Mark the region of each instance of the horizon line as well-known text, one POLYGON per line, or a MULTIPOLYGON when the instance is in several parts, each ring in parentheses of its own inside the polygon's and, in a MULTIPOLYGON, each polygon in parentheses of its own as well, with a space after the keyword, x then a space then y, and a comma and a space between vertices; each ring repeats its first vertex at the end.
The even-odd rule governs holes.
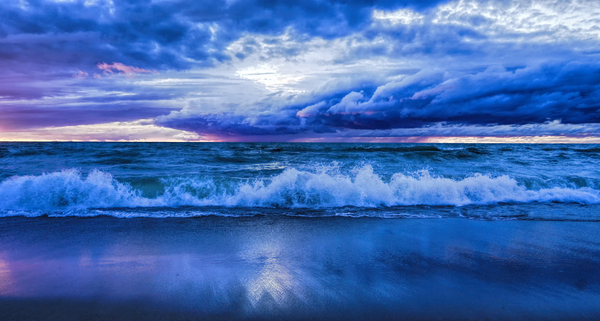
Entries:
POLYGON ((83 139, 6 139, 0 138, 0 143, 58 143, 62 142, 67 143, 362 143, 431 144, 600 144, 600 136, 561 136, 540 135, 536 136, 423 136, 401 137, 317 137, 282 140, 278 139, 270 140, 248 139, 238 136, 239 139, 232 139, 224 138, 216 140, 206 140, 142 139, 126 140, 128 139, 112 140, 108 139, 104 140, 94 139, 87 140, 83 139))

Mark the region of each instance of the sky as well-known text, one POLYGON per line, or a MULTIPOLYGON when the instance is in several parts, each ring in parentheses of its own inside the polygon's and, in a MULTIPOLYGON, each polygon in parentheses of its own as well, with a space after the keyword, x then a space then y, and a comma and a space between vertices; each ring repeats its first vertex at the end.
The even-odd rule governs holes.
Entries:
POLYGON ((315 0, 293 1, 263 0, 1 0, 0 5, 0 141, 226 141, 287 142, 423 142, 600 143, 600 3, 596 0, 565 1, 543 0, 408 0, 388 1, 366 0, 315 0))

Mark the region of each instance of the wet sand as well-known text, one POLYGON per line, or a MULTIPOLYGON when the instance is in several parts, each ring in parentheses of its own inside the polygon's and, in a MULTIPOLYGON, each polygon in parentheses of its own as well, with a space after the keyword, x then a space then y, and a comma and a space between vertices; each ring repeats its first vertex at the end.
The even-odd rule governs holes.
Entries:
POLYGON ((209 217, 191 219, 43 218, 1 218, 0 224, 0 308, 2 319, 46 320, 85 319, 157 319, 390 319, 531 319, 600 318, 600 223, 537 221, 480 221, 455 218, 441 219, 309 218, 273 216, 243 218, 209 217))

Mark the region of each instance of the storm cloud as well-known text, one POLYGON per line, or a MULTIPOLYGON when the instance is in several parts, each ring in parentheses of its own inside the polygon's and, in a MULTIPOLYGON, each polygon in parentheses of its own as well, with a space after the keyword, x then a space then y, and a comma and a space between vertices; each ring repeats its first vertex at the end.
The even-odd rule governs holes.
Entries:
POLYGON ((600 122, 600 7, 593 1, 514 0, 506 1, 344 1, 224 1, 12 0, 0 3, 0 131, 24 131, 40 128, 137 121, 143 119, 158 126, 232 140, 266 136, 265 140, 296 140, 303 137, 473 136, 492 135, 598 135, 595 124, 600 122))
MULTIPOLYGON (((391 129, 429 127, 439 123, 461 125, 515 125, 540 124, 551 121, 559 121, 564 124, 600 123, 600 64, 571 62, 552 65, 544 65, 508 70, 500 66, 494 66, 480 72, 451 76, 440 70, 422 71, 376 87, 369 85, 358 86, 342 94, 336 92, 314 97, 312 101, 281 106, 277 113, 250 116, 215 114, 199 116, 183 112, 174 112, 168 116, 159 118, 159 124, 175 128, 204 133, 219 133, 223 135, 272 135, 306 133, 328 133, 347 129, 362 130, 387 130, 391 129)), ((448 130, 437 132, 431 130, 411 133, 450 135, 448 130)), ((488 129, 475 134, 481 135, 498 133, 488 129)), ((553 131, 554 134, 566 134, 569 130, 562 132, 553 131)))
POLYGON ((409 7, 422 10, 435 5, 438 1, 318 1, 275 1, 267 0, 245 1, 229 1, 207 0, 200 1, 102 0, 29 0, 25 1, 9 0, 0 3, 0 58, 4 70, 35 73, 44 70, 78 69, 90 73, 97 72, 96 65, 117 63, 150 70, 187 69, 194 67, 209 66, 232 59, 224 51, 227 45, 248 33, 278 35, 290 27, 301 37, 314 37, 333 38, 347 35, 365 26, 371 19, 371 10, 409 7))

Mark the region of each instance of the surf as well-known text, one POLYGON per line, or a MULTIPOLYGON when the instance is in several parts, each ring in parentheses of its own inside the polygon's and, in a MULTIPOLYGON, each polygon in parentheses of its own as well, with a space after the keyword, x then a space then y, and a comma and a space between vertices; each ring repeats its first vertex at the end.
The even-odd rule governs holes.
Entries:
POLYGON ((533 189, 527 187, 508 175, 493 176, 488 174, 475 173, 463 178, 452 178, 432 175, 428 170, 406 173, 397 172, 386 179, 376 173, 371 165, 364 165, 349 172, 343 172, 335 167, 325 167, 311 171, 288 168, 279 174, 268 177, 249 179, 229 179, 205 177, 175 177, 161 180, 163 191, 154 197, 143 196, 142 190, 134 188, 126 182, 119 181, 106 171, 92 170, 87 175, 75 169, 71 169, 37 175, 14 176, 0 182, 0 210, 8 211, 23 210, 76 210, 106 208, 146 208, 196 206, 287 208, 339 208, 349 206, 371 208, 424 205, 461 207, 468 205, 483 205, 503 203, 555 202, 562 203, 600 204, 600 191, 589 187, 574 188, 559 186, 533 189))

